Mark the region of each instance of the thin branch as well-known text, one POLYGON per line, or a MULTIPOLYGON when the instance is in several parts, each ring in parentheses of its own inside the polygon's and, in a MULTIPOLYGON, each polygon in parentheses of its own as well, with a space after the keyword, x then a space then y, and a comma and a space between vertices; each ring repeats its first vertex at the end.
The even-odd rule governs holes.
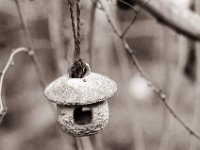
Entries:
POLYGON ((99 0, 95 0, 91 0, 91 1, 93 4, 94 5, 96 3, 96 7, 97 9, 102 10, 102 8, 100 4, 99 5, 99 0), (95 2, 96 1, 97 1, 97 3, 95 2))
POLYGON ((82 145, 80 137, 74 137, 75 145, 75 149, 78 150, 84 150, 83 147, 83 145, 82 145))
POLYGON ((117 0, 123 3, 129 7, 133 10, 136 15, 138 11, 133 7, 135 6, 133 6, 127 2, 123 0, 117 0))
MULTIPOLYGON (((178 58, 178 62, 175 73, 172 77, 172 79, 170 78, 168 78, 172 80, 171 85, 169 88, 170 90, 168 96, 168 103, 170 103, 172 108, 172 106, 175 107, 178 100, 178 95, 180 91, 181 85, 182 80, 183 82, 184 77, 184 73, 183 71, 186 64, 187 57, 188 51, 188 44, 187 40, 184 36, 178 35, 177 36, 178 40, 175 44, 169 33, 165 33, 168 34, 165 36, 170 36, 169 39, 171 38, 171 42, 169 43, 171 47, 170 47, 165 48, 166 52, 170 53, 170 55, 174 55, 174 52, 170 51, 170 48, 173 49, 175 49, 174 48, 179 50, 178 58), (177 43, 178 42, 178 45, 177 43)), ((165 150, 172 149, 169 144, 170 139, 171 135, 174 131, 175 130, 172 130, 175 120, 170 115, 166 114, 167 115, 166 118, 165 122, 167 122, 164 125, 165 129, 162 135, 160 143, 159 150, 165 150)), ((167 70, 170 72, 174 72, 174 70, 172 71, 170 71, 170 69, 167 70)), ((171 67, 168 63, 169 69, 171 67)))
MULTIPOLYGON (((65 60, 67 56, 67 51, 64 42, 63 26, 64 18, 64 9, 63 0, 50 0, 51 9, 50 13, 48 17, 48 21, 49 33, 51 42, 53 57, 56 68, 57 75, 63 74, 65 71, 66 67, 65 60)), ((66 63, 69 64, 69 63, 70 62, 66 63)))
MULTIPOLYGON (((125 4, 131 8, 133 9, 131 10, 133 10, 135 14, 131 22, 125 29, 121 36, 122 39, 128 31, 130 29, 137 19, 138 14, 144 9, 140 8, 137 12, 137 10, 135 10, 133 6, 127 3, 122 0, 119 1, 124 2, 124 4, 125 4)), ((142 5, 146 5, 151 1, 149 0, 147 1, 142 5)))
POLYGON ((137 16, 137 13, 136 13, 133 18, 130 24, 126 27, 124 31, 121 35, 122 39, 125 35, 135 22, 137 18, 138 14, 137 16))
POLYGON ((45 88, 45 81, 40 70, 40 68, 37 58, 35 54, 35 50, 34 45, 32 41, 32 39, 29 31, 28 28, 27 22, 25 21, 21 8, 21 4, 19 0, 15 0, 16 6, 17 6, 17 10, 19 15, 22 26, 22 27, 24 30, 24 32, 27 38, 29 46, 30 46, 29 53, 32 61, 35 67, 36 71, 37 72, 39 81, 43 88, 44 86, 45 88))
MULTIPOLYGON (((130 95, 129 95, 125 102, 127 106, 127 108, 128 118, 132 118, 134 119, 130 119, 131 128, 130 129, 130 133, 131 131, 133 136, 130 138, 134 139, 134 143, 135 143, 132 149, 137 150, 144 150, 146 149, 144 136, 143 131, 143 126, 141 122, 141 118, 138 111, 140 108, 140 104, 139 106, 137 102, 133 102, 130 97, 130 95)), ((122 82, 124 82, 124 86, 126 85, 127 81, 127 79, 130 79, 131 74, 132 76, 132 72, 130 69, 131 66, 127 57, 128 56, 126 51, 122 50, 124 48, 117 36, 113 36, 114 43, 115 47, 114 49, 116 54, 120 70, 120 74, 122 77, 122 82)), ((116 6, 115 8, 111 10, 114 12, 112 18, 118 21, 116 22, 120 27, 120 22, 118 19, 119 16, 117 15, 119 10, 116 6)), ((127 94, 127 90, 126 92, 125 90, 121 92, 125 92, 125 94, 127 94)))
POLYGON ((90 14, 89 29, 88 39, 88 43, 89 47, 88 45, 89 60, 90 66, 92 66, 92 55, 93 43, 94 39, 95 23, 95 15, 97 4, 97 2, 99 1, 95 0, 94 1, 92 4, 90 14))
MULTIPOLYGON (((35 66, 36 71, 38 79, 42 87, 45 88, 46 84, 46 83, 41 71, 40 70, 40 66, 37 59, 35 52, 34 44, 33 44, 31 36, 29 32, 27 23, 24 17, 21 9, 21 5, 19 0, 15 0, 15 1, 17 8, 18 13, 20 18, 21 23, 23 28, 28 41, 28 43, 31 49, 30 48, 28 52, 30 56, 34 66, 35 66)), ((56 126, 58 130, 61 134, 61 137, 59 138, 63 139, 64 142, 65 139, 63 135, 63 131, 62 133, 60 129, 58 129, 58 126, 56 126)), ((54 109, 52 105, 51 106, 49 102, 48 103, 50 106, 53 112, 54 112, 54 109)))
POLYGON ((163 103, 165 107, 169 112, 184 128, 193 136, 200 141, 200 136, 191 129, 190 128, 189 126, 185 124, 182 120, 175 112, 167 102, 166 99, 167 101, 166 95, 149 80, 149 78, 143 69, 136 57, 133 50, 130 47, 126 41, 123 37, 121 37, 119 32, 116 28, 115 22, 112 20, 107 11, 105 6, 103 5, 102 0, 99 0, 100 4, 101 2, 102 9, 104 12, 113 30, 113 31, 121 40, 125 50, 130 54, 132 61, 140 75, 148 81, 148 85, 152 90, 158 97, 163 103))
POLYGON ((15 49, 10 55, 8 60, 4 68, 1 72, 0 81, 0 123, 2 119, 6 113, 7 108, 3 105, 2 98, 2 91, 3 81, 6 73, 8 69, 11 65, 13 62, 14 56, 19 53, 23 52, 27 52, 28 54, 29 50, 27 48, 22 47, 15 49))
POLYGON ((92 143, 90 138, 86 136, 87 137, 82 137, 78 138, 80 139, 80 142, 82 146, 83 150, 94 150, 93 147, 92 143))
MULTIPOLYGON (((200 16, 196 13, 192 12, 191 10, 183 9, 178 7, 172 2, 171 2, 164 0, 154 0, 149 3, 149 5, 144 5, 146 2, 146 0, 134 0, 134 2, 142 7, 150 14, 160 23, 172 29, 176 32, 185 36, 193 40, 200 41, 200 26, 197 25, 197 22, 200 22, 200 16)), ((129 6, 124 0, 118 0, 129 6)), ((133 11, 135 11, 134 6, 130 7, 133 11)), ((101 8, 99 7, 99 9, 103 9, 101 8)))

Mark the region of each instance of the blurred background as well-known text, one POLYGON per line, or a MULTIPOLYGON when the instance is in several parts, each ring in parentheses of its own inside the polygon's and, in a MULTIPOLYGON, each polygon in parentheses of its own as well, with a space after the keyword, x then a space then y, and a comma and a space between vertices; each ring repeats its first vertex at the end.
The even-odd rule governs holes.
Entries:
MULTIPOLYGON (((20 54, 15 57, 14 62, 14 66, 9 69, 3 83, 3 101, 8 109, 7 113, 2 122, 0 128, 0 150, 72 150, 77 149, 77 141, 82 141, 82 149, 88 150, 92 149, 99 150, 196 150, 200 149, 200 142, 188 133, 166 109, 162 102, 152 91, 148 86, 148 81, 140 75, 131 60, 130 55, 124 48, 121 41, 113 31, 104 13, 101 9, 95 9, 91 0, 85 1, 81 0, 81 56, 85 61, 90 63, 92 71, 100 73, 108 76, 117 82, 118 86, 118 92, 108 101, 110 110, 110 121, 107 127, 97 135, 76 139, 62 132, 56 123, 56 110, 54 105, 49 103, 42 93, 44 89, 39 82, 35 67, 27 54, 20 54), (93 18, 91 14, 95 14, 93 18)), ((168 97, 167 101, 183 121, 196 132, 200 134, 200 118, 199 85, 197 61, 200 57, 197 54, 198 44, 177 33, 171 29, 161 24, 147 12, 142 10, 137 14, 137 19, 125 35, 125 38, 148 75, 150 80, 164 92, 168 97)), ((63 0, 19 0, 20 7, 23 17, 27 24, 35 49, 35 51, 42 75, 45 80, 46 85, 59 76, 66 73, 71 62, 74 49, 70 15, 67 1, 63 0)), ((19 9, 14 0, 0 0, 0 71, 4 68, 12 49, 24 46, 29 47, 28 41, 20 20, 19 9)), ((122 32, 131 22, 135 14, 133 10, 120 0, 118 1, 106 1, 112 18, 116 23, 118 27, 122 32)), ((192 0, 181 0, 177 1, 172 1, 176 7, 184 11, 189 10, 193 11, 197 4, 192 0)), ((137 10, 142 8, 130 0, 123 0, 137 10)))

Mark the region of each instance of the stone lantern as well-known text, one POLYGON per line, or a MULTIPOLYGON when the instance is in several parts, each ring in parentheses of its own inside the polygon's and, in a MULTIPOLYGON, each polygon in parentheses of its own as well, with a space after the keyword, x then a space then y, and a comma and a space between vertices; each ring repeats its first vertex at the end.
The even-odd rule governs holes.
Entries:
POLYGON ((57 108, 58 122, 62 129, 67 133, 74 136, 86 136, 90 135, 95 134, 106 126, 108 122, 109 118, 109 110, 108 105, 106 100, 114 94, 117 90, 117 86, 115 82, 106 76, 96 73, 91 72, 90 68, 83 78, 70 78, 69 74, 64 75, 55 80, 47 86, 45 90, 45 94, 48 99, 52 102, 57 103, 57 108))

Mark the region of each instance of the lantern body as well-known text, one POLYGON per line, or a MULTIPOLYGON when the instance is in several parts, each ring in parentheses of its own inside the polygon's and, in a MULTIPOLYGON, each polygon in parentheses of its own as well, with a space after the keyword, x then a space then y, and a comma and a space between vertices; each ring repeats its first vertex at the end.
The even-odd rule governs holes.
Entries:
POLYGON ((57 109, 58 119, 58 123, 65 132, 71 135, 76 136, 86 136, 95 134, 102 129, 108 124, 109 116, 109 112, 108 105, 106 101, 105 101, 98 103, 94 104, 79 106, 78 105, 74 106, 64 105, 58 105, 57 109))

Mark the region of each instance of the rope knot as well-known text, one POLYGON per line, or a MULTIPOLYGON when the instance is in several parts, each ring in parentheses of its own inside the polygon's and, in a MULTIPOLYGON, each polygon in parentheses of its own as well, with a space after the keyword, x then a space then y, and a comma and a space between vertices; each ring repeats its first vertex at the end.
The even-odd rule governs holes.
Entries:
POLYGON ((72 78, 80 78, 84 77, 85 73, 86 75, 87 70, 87 66, 80 57, 79 59, 74 61, 73 65, 70 67, 68 73, 69 71, 69 76, 72 78))

